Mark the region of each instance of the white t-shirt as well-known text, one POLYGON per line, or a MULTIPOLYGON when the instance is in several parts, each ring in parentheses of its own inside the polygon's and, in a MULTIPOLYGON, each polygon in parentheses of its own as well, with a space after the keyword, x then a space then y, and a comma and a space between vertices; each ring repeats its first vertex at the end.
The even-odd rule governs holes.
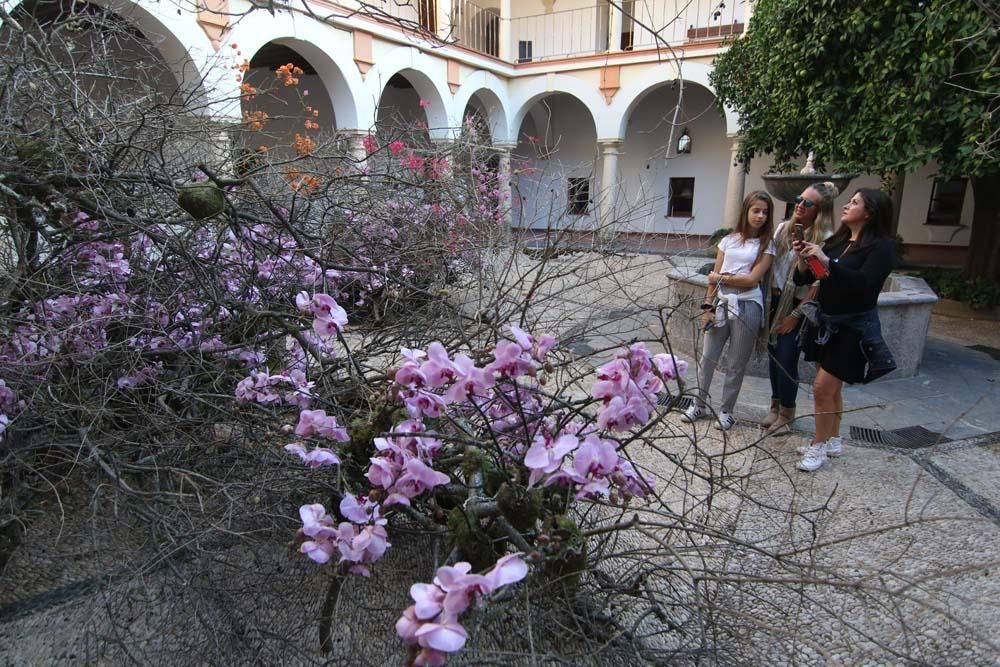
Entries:
MULTIPOLYGON (((750 275, 760 247, 760 239, 754 238, 745 240, 737 233, 732 233, 721 240, 718 246, 719 250, 724 253, 724 257, 720 272, 736 275, 750 275)), ((723 294, 737 294, 740 300, 753 300, 763 308, 763 295, 759 286, 745 290, 723 286, 721 292, 723 294)), ((775 255, 776 250, 773 239, 765 250, 765 254, 775 255)))

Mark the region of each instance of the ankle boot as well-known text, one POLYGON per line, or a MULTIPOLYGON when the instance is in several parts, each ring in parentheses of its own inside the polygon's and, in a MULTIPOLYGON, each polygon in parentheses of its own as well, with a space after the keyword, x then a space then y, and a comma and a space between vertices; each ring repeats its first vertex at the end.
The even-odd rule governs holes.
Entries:
POLYGON ((790 408, 780 407, 777 418, 769 428, 767 434, 772 435, 782 431, 789 431, 789 425, 795 418, 796 408, 790 408))
POLYGON ((780 407, 781 407, 779 399, 771 399, 770 410, 767 416, 762 420, 761 424, 765 427, 769 427, 778 419, 780 407))

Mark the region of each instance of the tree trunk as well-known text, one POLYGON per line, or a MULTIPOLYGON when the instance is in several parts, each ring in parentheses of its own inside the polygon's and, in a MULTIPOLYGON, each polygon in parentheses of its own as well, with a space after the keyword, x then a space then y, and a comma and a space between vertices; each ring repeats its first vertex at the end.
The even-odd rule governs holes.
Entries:
POLYGON ((1000 171, 983 176, 971 178, 975 207, 970 239, 964 271, 967 278, 983 280, 995 284, 1000 284, 1000 198, 997 194, 1000 190, 1000 171))
POLYGON ((893 206, 893 213, 890 230, 893 238, 899 235, 898 231, 903 193, 905 186, 905 172, 901 171, 895 171, 883 175, 881 181, 882 189, 891 197, 893 206))

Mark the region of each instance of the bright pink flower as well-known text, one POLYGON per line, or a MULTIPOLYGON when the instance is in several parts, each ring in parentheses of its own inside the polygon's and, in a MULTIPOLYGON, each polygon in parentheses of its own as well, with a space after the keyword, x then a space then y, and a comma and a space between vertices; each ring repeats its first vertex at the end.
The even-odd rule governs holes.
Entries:
POLYGON ((362 143, 366 153, 370 155, 372 153, 376 152, 379 148, 378 142, 374 136, 369 134, 362 139, 362 143))
POLYGON ((519 327, 515 325, 511 325, 510 328, 516 342, 520 345, 523 350, 529 351, 533 348, 534 340, 532 336, 524 331, 519 327))
POLYGON ((392 155, 395 156, 402 152, 405 148, 405 143, 399 140, 397 140, 390 143, 388 147, 392 155))

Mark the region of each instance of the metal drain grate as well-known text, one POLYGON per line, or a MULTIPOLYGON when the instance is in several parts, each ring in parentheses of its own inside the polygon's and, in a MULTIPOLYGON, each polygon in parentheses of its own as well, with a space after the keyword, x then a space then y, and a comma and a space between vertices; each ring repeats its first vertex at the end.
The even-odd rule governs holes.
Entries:
POLYGON ((674 396, 668 393, 665 393, 657 398, 657 405, 662 407, 673 408, 677 408, 682 410, 686 409, 692 405, 694 400, 691 396, 674 396))
POLYGON ((950 441, 941 434, 927 429, 921 426, 906 427, 892 430, 883 430, 854 426, 850 426, 850 438, 856 441, 902 448, 917 449, 950 441))

